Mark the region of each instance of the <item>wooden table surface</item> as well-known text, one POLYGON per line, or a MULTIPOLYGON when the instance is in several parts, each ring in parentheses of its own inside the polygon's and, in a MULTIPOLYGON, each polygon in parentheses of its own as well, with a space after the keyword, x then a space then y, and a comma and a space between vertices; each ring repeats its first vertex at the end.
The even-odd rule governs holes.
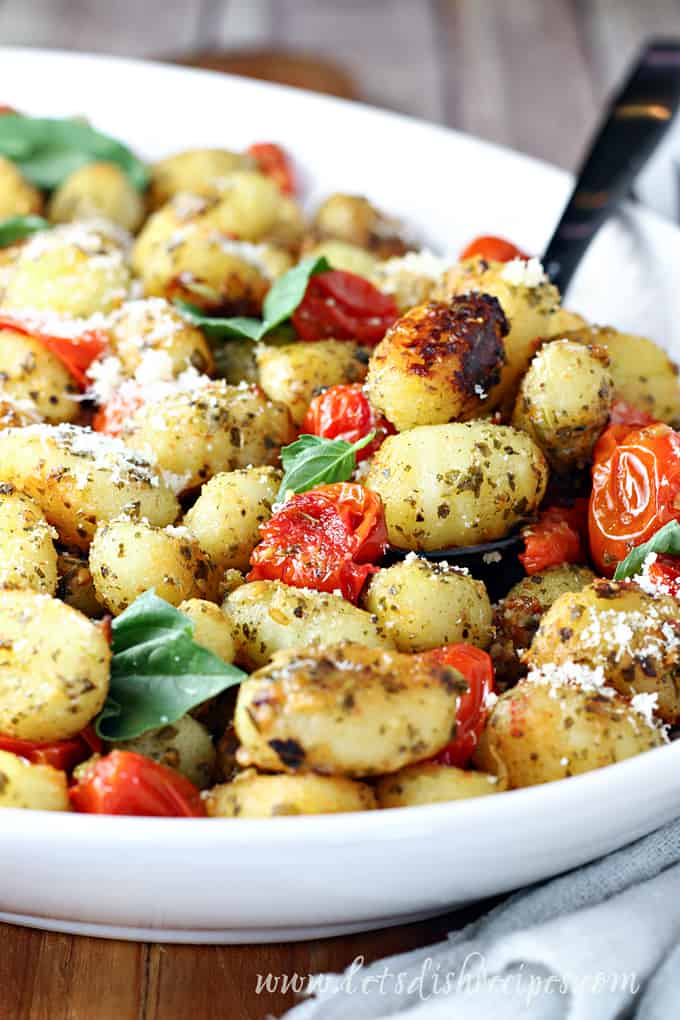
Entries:
MULTIPOLYGON (((143 0, 93 0, 0 0, 0 42, 149 55, 191 56, 230 49, 225 67, 357 96, 377 104, 443 122, 573 169, 597 118, 599 105, 645 35, 680 34, 680 0, 333 0, 143 0)), ((197 947, 138 944, 73 937, 0 925, 0 1020, 181 1020, 223 1016, 233 1020, 263 1020, 293 1005, 293 993, 256 994, 257 976, 303 974, 342 969, 360 955, 370 960, 436 941, 480 912, 474 908, 444 918, 372 934, 279 946, 197 947)))

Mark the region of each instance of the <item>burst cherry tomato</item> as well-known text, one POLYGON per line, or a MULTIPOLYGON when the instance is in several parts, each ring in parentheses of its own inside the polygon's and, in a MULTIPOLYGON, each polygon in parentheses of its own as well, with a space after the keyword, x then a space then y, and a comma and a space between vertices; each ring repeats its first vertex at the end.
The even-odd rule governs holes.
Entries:
POLYGON ((529 256, 512 243, 500 237, 491 235, 483 235, 473 240, 460 254, 461 260, 478 256, 489 261, 507 262, 517 258, 527 259, 529 256))
POLYGON ((541 513, 537 522, 524 528, 522 533, 525 541, 525 551, 518 557, 528 575, 539 573, 548 568, 566 563, 585 563, 587 559, 583 539, 587 532, 588 503, 586 499, 577 499, 571 507, 550 507, 541 513))
POLYGON ((274 143, 253 143, 246 152, 254 158, 260 173, 271 178, 278 186, 284 195, 294 195, 296 191, 295 173, 292 162, 282 147, 274 143))
POLYGON ((394 428, 384 417, 377 415, 368 400, 360 384, 339 384, 324 391, 312 400, 301 427, 303 433, 315 435, 330 439, 340 439, 353 444, 373 431, 377 432, 375 438, 365 447, 356 453, 357 463, 373 455, 387 436, 395 432, 394 428))
POLYGON ((680 435, 668 425, 657 423, 638 429, 623 425, 611 425, 599 439, 594 451, 593 482, 589 512, 589 533, 592 559, 604 576, 612 576, 619 561, 623 560, 631 549, 652 537, 660 528, 673 519, 680 520, 680 435))
POLYGON ((78 336, 71 338, 50 335, 33 328, 7 314, 1 314, 0 319, 0 329, 10 329, 37 341, 48 350, 59 358, 81 388, 85 390, 88 384, 86 371, 95 359, 100 356, 107 346, 107 337, 102 331, 94 329, 86 330, 78 336))
POLYGON ((92 424, 93 430, 114 437, 119 437, 130 417, 144 402, 142 387, 130 382, 126 382, 124 391, 119 391, 104 405, 95 414, 92 424))
POLYGON ((488 696, 494 689, 494 674, 492 661, 489 655, 476 647, 465 644, 453 644, 424 653, 425 657, 433 658, 441 664, 449 666, 461 673, 468 685, 468 691, 461 696, 456 716, 456 737, 431 760, 437 763, 464 768, 474 751, 486 723, 487 713, 486 705, 488 696))
POLYGON ((70 771, 93 754, 101 751, 101 742, 92 727, 88 727, 72 738, 44 743, 23 740, 0 734, 0 750, 9 752, 25 759, 34 764, 47 765, 65 771, 70 771))
POLYGON ((387 534, 382 503, 378 495, 355 483, 335 483, 293 496, 260 529, 262 538, 251 555, 251 569, 247 580, 278 580, 295 587, 307 587, 326 592, 340 591, 345 598, 356 604, 367 577, 378 569, 373 564, 382 557, 387 545, 387 534))
POLYGON ((356 340, 362 343, 375 344, 382 339, 386 331, 398 318, 398 308, 392 297, 384 294, 364 278, 349 272, 338 270, 332 270, 313 275, 309 281, 304 298, 292 316, 293 325, 301 340, 311 341, 324 339, 356 340))
POLYGON ((202 817, 206 813, 198 789, 181 774, 146 757, 131 751, 114 751, 84 767, 83 772, 69 791, 72 807, 78 812, 123 815, 202 817))

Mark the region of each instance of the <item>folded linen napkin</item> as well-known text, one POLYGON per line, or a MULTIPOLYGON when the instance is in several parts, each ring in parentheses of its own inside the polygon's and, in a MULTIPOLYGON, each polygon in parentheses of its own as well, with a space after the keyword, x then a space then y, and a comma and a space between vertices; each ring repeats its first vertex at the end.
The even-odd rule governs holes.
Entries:
POLYGON ((398 1015, 401 1020, 502 1020, 531 1017, 540 1020, 672 1020, 680 1015, 680 818, 623 849, 559 877, 518 892, 485 915, 439 944, 362 966, 356 962, 342 975, 319 975, 311 984, 312 996, 286 1014, 285 1020, 371 1020, 398 1015))

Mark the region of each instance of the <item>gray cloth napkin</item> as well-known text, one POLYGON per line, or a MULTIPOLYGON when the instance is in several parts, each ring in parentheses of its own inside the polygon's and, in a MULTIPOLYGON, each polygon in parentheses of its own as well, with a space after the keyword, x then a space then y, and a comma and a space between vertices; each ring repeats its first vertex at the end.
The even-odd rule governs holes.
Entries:
POLYGON ((286 1014, 285 1020, 373 1020, 398 1014, 401 1020, 511 1020, 530 1016, 539 1020, 671 1020, 680 1016, 680 819, 614 853, 557 878, 518 892, 487 914, 439 944, 360 967, 358 960, 342 975, 319 975, 313 979, 311 996, 286 1014))

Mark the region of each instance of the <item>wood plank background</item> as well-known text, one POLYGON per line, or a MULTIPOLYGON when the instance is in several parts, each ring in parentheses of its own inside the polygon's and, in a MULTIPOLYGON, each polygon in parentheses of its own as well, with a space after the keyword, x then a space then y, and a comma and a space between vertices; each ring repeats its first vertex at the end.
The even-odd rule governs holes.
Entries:
MULTIPOLYGON (((68 48, 154 57, 209 50, 282 50, 329 60, 349 74, 356 94, 372 103, 442 122, 573 169, 597 118, 600 104, 642 41, 648 34, 680 34, 680 0, 225 0, 0 0, 0 43, 68 48)), ((368 960, 432 942, 478 913, 479 909, 383 933, 292 945, 264 947, 178 947, 102 941, 0 926, 0 1020, 196 1020, 216 1016, 237 1020, 262 1020, 293 1004, 293 995, 256 996, 256 974, 302 974, 341 969, 361 954, 368 960)))

